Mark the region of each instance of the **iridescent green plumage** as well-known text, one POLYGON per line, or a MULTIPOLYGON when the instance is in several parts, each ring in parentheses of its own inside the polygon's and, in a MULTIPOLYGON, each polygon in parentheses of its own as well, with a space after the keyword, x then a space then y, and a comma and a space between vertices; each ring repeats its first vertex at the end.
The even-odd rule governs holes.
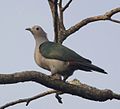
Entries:
POLYGON ((80 69, 86 71, 92 71, 92 70, 104 73, 106 73, 104 70, 92 64, 93 63, 89 60, 84 58, 72 50, 60 44, 52 42, 47 41, 43 43, 42 43, 39 48, 40 52, 42 55, 43 56, 46 58, 50 59, 54 59, 66 62, 70 62, 72 66, 70 67, 74 67, 76 69, 80 69))
POLYGON ((91 63, 91 61, 82 57, 83 56, 78 55, 77 53, 70 49, 60 44, 52 42, 44 42, 44 43, 40 45, 40 51, 43 56, 50 59, 57 59, 63 61, 75 61, 85 63, 91 63))

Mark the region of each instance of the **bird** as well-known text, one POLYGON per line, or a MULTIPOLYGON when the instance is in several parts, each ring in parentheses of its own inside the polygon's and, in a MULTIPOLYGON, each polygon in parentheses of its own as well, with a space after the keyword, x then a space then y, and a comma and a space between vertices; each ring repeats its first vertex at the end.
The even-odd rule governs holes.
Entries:
POLYGON ((36 64, 44 69, 45 69, 51 72, 52 77, 53 76, 57 74, 64 79, 61 80, 65 81, 73 74, 75 70, 82 70, 88 72, 96 71, 105 74, 107 74, 107 72, 101 68, 93 64, 92 64, 91 60, 85 58, 81 56, 77 53, 71 49, 61 44, 53 42, 48 40, 47 35, 47 33, 43 30, 41 26, 37 25, 34 26, 30 28, 26 28, 26 30, 30 31, 34 37, 36 45, 35 43, 35 46, 34 57, 36 64))

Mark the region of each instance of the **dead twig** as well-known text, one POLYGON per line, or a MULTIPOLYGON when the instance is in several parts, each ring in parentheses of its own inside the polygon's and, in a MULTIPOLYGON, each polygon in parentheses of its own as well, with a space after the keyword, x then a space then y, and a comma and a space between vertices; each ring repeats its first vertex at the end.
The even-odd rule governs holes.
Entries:
POLYGON ((72 0, 69 0, 67 4, 63 7, 62 11, 65 11, 69 6, 72 2, 72 0))
POLYGON ((4 109, 11 106, 22 103, 26 103, 26 106, 28 106, 30 102, 37 99, 45 96, 48 95, 58 92, 59 91, 54 90, 51 90, 44 92, 29 98, 20 99, 18 100, 7 103, 4 105, 0 107, 0 109, 4 109))

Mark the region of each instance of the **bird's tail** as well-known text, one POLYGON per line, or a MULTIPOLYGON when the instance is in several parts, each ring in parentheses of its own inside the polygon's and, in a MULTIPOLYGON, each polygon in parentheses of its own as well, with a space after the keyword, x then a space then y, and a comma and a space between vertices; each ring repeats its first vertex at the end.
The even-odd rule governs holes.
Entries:
POLYGON ((78 67, 80 67, 78 69, 86 71, 95 71, 100 72, 106 74, 107 74, 107 72, 101 68, 89 63, 79 63, 78 67))

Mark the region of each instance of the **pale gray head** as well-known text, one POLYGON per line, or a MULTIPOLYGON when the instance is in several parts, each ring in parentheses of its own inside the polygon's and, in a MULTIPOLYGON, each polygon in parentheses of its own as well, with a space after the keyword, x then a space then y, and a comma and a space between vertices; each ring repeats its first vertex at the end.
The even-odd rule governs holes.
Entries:
POLYGON ((49 40, 47 38, 47 34, 46 33, 40 26, 36 25, 31 28, 26 28, 26 30, 30 31, 33 35, 36 41, 38 41, 43 42, 49 40))
POLYGON ((45 32, 40 26, 36 25, 31 28, 26 28, 26 30, 30 31, 33 35, 35 38, 35 39, 39 37, 46 37, 46 33, 45 32))

